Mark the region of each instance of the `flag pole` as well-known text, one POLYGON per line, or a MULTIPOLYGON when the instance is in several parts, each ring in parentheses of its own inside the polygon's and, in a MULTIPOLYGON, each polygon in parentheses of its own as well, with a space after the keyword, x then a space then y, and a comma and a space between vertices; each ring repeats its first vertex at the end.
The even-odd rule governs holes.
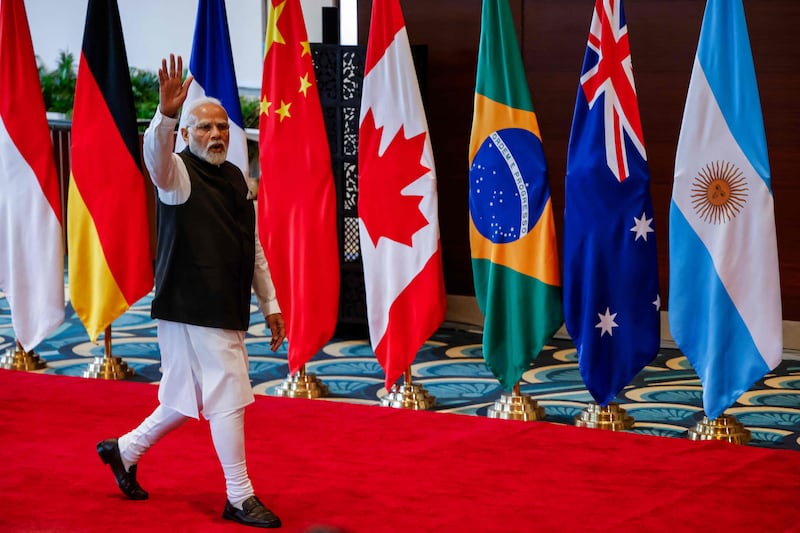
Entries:
POLYGON ((747 429, 732 415, 727 415, 723 414, 714 419, 710 419, 704 414, 703 418, 695 427, 688 430, 688 438, 693 441, 704 440, 719 440, 737 444, 747 444, 751 439, 751 432, 747 429))
POLYGON ((409 366, 404 373, 403 385, 394 384, 388 394, 382 398, 380 406, 398 408, 403 408, 415 410, 425 410, 431 408, 435 405, 435 397, 431 395, 420 385, 412 384, 412 376, 411 367, 409 366))
POLYGON ((543 407, 539 406, 537 401, 527 394, 522 394, 520 388, 520 382, 517 382, 510 393, 503 392, 500 398, 487 410, 487 417, 498 419, 528 421, 535 421, 544 419, 545 415, 545 411, 543 407))
POLYGON ((132 377, 135 373, 122 358, 118 357, 112 356, 112 331, 110 325, 105 328, 104 337, 104 356, 96 356, 83 373, 83 377, 90 378, 113 380, 120 380, 132 377))
POLYGON ((634 427, 635 421, 619 404, 612 402, 605 406, 601 406, 595 402, 590 402, 579 414, 575 416, 574 421, 576 427, 584 427, 614 431, 630 430, 634 427))
POLYGON ((16 346, 12 348, 8 348, 4 355, 0 356, 0 368, 10 370, 20 370, 27 371, 41 369, 47 367, 46 362, 40 359, 38 355, 33 350, 26 352, 19 341, 17 339, 16 346))
POLYGON ((302 365, 297 373, 292 374, 290 373, 280 385, 275 388, 274 393, 275 396, 284 397, 313 399, 327 396, 330 393, 328 388, 314 373, 306 373, 306 366, 302 365))

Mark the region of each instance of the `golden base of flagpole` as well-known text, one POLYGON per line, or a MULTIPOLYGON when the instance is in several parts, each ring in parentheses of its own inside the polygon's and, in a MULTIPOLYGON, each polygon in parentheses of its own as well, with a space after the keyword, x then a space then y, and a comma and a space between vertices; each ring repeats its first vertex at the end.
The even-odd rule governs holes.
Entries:
POLYGON ((634 419, 627 414, 625 410, 615 403, 610 403, 604 407, 592 401, 579 415, 575 416, 574 421, 576 427, 583 427, 601 429, 613 431, 629 430, 633 428, 635 423, 634 419))
POLYGON ((115 356, 96 356, 93 360, 82 374, 84 378, 90 378, 112 380, 120 380, 132 377, 136 373, 122 358, 115 356))
POLYGON ((393 385, 390 392, 381 399, 381 406, 417 410, 425 410, 434 406, 436 402, 435 397, 431 395, 422 386, 415 384, 405 383, 401 385, 393 385))
POLYGON ((82 374, 84 378, 90 378, 112 380, 120 380, 132 377, 135 373, 122 358, 112 355, 112 338, 111 326, 107 326, 105 330, 104 343, 105 355, 95 357, 86 370, 82 374))
POLYGON ((24 371, 37 370, 47 367, 46 363, 42 360, 39 357, 34 351, 26 352, 18 342, 16 347, 7 349, 4 355, 0 356, 0 368, 4 369, 24 371))
POLYGON ((691 440, 720 440, 730 442, 736 444, 747 444, 751 439, 751 432, 747 429, 732 415, 727 415, 723 414, 715 419, 711 420, 706 416, 695 427, 688 430, 688 438, 691 440))
POLYGON ((300 371, 294 374, 289 374, 283 382, 279 386, 275 388, 273 394, 280 397, 301 398, 313 399, 323 397, 329 395, 329 388, 314 374, 306 374, 303 366, 300 371))
POLYGON ((421 386, 412 383, 410 366, 404 373, 404 381, 402 385, 394 384, 388 394, 381 399, 380 405, 384 407, 402 408, 416 410, 425 410, 431 408, 436 404, 435 397, 431 395, 421 386))
POLYGON ((517 391, 511 393, 503 392, 498 400, 487 410, 487 418, 499 419, 527 421, 535 421, 544 419, 545 415, 545 410, 534 400, 528 395, 521 394, 517 391))

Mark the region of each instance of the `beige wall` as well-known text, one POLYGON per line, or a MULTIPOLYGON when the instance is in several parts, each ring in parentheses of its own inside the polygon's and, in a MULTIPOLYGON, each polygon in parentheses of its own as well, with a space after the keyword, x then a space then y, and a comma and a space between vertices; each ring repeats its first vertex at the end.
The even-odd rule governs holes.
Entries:
MULTIPOLYGON (((191 50, 198 0, 118 0, 129 66, 154 71, 164 55, 173 52, 188 59, 191 50)), ((50 69, 55 66, 60 50, 70 52, 79 58, 86 15, 87 0, 25 0, 35 53, 50 69)), ((244 88, 259 89, 261 84, 261 78, 264 29, 263 0, 227 0, 226 5, 238 85, 244 88)), ((301 0, 311 42, 322 42, 322 7, 336 5, 336 0, 301 0)))

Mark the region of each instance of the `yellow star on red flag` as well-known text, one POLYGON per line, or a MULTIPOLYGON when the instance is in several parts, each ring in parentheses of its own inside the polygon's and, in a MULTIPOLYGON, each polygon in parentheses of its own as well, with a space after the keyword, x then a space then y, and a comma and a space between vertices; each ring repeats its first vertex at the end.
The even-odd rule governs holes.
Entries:
POLYGON ((269 108, 271 107, 272 103, 267 100, 266 96, 263 96, 261 101, 260 104, 260 113, 268 116, 269 114, 269 108))
POLYGON ((312 85, 310 81, 308 79, 309 75, 307 72, 305 75, 299 78, 300 84, 300 88, 298 92, 302 92, 304 96, 307 96, 307 92, 308 88, 312 85))
POLYGON ((285 0, 275 7, 270 0, 268 3, 267 30, 266 28, 265 49, 264 56, 266 57, 273 43, 285 44, 285 41, 277 26, 278 20, 282 14, 287 0, 285 0))
POLYGON ((291 117, 291 114, 289 110, 292 104, 291 102, 287 103, 281 99, 281 106, 276 112, 280 117, 281 123, 287 117, 291 117))

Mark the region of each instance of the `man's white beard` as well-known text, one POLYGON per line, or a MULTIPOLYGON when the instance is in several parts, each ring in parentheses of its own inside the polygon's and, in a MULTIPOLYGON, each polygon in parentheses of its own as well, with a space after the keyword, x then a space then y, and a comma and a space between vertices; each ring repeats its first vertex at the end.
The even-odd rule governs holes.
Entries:
POLYGON ((212 142, 204 149, 198 144, 192 136, 189 136, 189 148, 192 153, 212 164, 218 166, 225 162, 227 157, 227 147, 220 141, 212 142), (222 152, 210 152, 210 148, 218 146, 221 145, 225 148, 222 152))

